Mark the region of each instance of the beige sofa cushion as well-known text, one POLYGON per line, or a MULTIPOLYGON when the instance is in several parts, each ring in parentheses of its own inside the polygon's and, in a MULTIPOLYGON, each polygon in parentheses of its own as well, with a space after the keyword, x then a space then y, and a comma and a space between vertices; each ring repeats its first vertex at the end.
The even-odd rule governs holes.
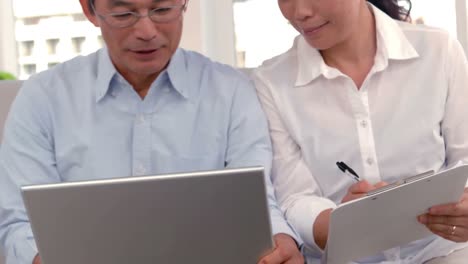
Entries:
POLYGON ((3 134, 4 124, 9 111, 10 106, 16 95, 22 83, 22 81, 0 81, 0 138, 1 140, 3 138, 3 134))
MULTIPOLYGON (((4 138, 3 137, 3 131, 5 120, 8 114, 10 106, 16 95, 22 83, 21 81, 0 81, 0 139, 4 138)), ((5 263, 3 254, 0 249, 0 264, 4 264, 5 263)))

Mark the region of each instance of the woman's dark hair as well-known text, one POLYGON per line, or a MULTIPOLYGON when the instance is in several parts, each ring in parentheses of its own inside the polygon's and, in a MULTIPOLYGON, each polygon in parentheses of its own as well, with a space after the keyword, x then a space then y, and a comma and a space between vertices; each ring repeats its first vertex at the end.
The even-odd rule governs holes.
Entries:
POLYGON ((366 0, 370 3, 371 3, 378 8, 394 19, 404 21, 410 21, 410 13, 412 5, 411 0, 366 0), (401 2, 402 2, 406 3, 406 7, 399 4, 401 2))

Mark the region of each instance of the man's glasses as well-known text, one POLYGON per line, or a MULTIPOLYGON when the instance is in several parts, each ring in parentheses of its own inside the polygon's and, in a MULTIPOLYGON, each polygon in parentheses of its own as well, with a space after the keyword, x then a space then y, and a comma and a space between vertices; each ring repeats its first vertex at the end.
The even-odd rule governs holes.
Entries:
POLYGON ((132 26, 137 23, 140 18, 147 17, 155 23, 167 23, 172 21, 180 17, 184 10, 187 2, 187 0, 183 0, 183 4, 171 5, 157 8, 149 10, 147 15, 142 15, 137 12, 127 12, 103 14, 98 13, 95 8, 94 3, 91 6, 95 14, 111 26, 117 28, 123 28, 132 26))

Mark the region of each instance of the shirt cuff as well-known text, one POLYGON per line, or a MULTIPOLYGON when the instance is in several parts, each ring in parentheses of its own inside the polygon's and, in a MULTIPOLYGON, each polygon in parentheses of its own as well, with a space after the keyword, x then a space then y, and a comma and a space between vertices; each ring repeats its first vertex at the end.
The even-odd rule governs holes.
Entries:
POLYGON ((35 257, 38 253, 37 247, 35 242, 33 238, 30 239, 25 240, 27 241, 16 242, 13 246, 14 247, 6 252, 5 251, 6 257, 6 264, 32 264, 35 257))
POLYGON ((299 247, 304 243, 292 228, 285 220, 283 217, 276 217, 272 219, 272 234, 275 235, 282 233, 288 235, 294 239, 298 245, 299 247))
POLYGON ((287 220, 298 233, 303 240, 307 251, 314 255, 319 256, 323 254, 323 250, 316 244, 315 239, 313 235, 313 226, 318 215, 323 211, 331 208, 333 209, 337 207, 337 205, 328 199, 317 197, 311 197, 306 199, 302 199, 296 202, 293 207, 287 210, 286 215, 287 220))

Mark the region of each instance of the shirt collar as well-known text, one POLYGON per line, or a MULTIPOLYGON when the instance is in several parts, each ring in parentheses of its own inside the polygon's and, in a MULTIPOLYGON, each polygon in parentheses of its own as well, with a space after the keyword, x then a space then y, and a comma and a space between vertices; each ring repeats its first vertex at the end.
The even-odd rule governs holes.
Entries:
POLYGON ((382 11, 373 5, 369 3, 369 5, 372 9, 375 18, 376 24, 378 42, 378 50, 386 55, 386 60, 406 60, 415 58, 419 57, 419 55, 404 33, 399 24, 404 22, 398 22, 390 17, 382 11))
MULTIPOLYGON (((420 57, 403 32, 398 23, 379 9, 369 3, 375 18, 377 35, 377 46, 376 63, 379 70, 383 70, 388 64, 388 60, 405 60, 420 57)), ((298 36, 295 41, 298 61, 298 73, 296 79, 295 86, 302 86, 311 82, 322 75, 329 79, 334 78, 340 75, 339 71, 326 65, 319 51, 309 45, 302 36, 298 36)))
MULTIPOLYGON (((184 53, 181 49, 177 49, 170 61, 168 66, 155 81, 154 86, 166 79, 165 78, 166 73, 172 86, 175 90, 185 98, 190 98, 190 92, 186 83, 188 78, 187 74, 188 74, 187 66, 184 53)), ((119 77, 123 79, 117 71, 111 60, 107 49, 105 47, 99 51, 98 57, 99 59, 98 63, 97 76, 96 101, 97 103, 104 98, 111 88, 111 82, 114 78, 119 77)))
POLYGON ((189 75, 187 61, 185 56, 185 52, 179 48, 174 54, 167 68, 167 72, 168 76, 173 88, 186 99, 189 99, 191 95, 191 92, 187 83, 189 79, 189 75))
POLYGON ((303 86, 309 83, 319 77, 320 75, 325 74, 329 71, 330 67, 327 66, 324 61, 323 58, 318 50, 310 46, 307 42, 302 36, 298 36, 295 40, 298 62, 298 72, 295 84, 295 86, 303 86))
POLYGON ((98 61, 96 73, 97 83, 95 91, 96 103, 103 99, 108 92, 110 87, 111 81, 117 72, 109 56, 107 48, 104 48, 98 51, 98 61))

